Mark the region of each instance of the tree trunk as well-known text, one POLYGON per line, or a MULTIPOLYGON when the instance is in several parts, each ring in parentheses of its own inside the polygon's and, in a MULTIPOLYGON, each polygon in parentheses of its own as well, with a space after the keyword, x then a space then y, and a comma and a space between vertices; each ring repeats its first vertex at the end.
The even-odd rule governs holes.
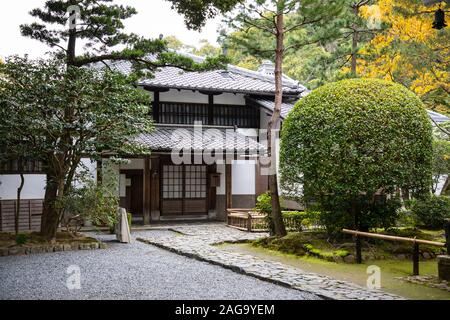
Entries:
MULTIPOLYGON (((355 24, 353 25, 354 29, 352 35, 351 64, 351 72, 354 77, 358 76, 357 75, 357 60, 358 40, 359 42, 358 36, 358 32, 356 31, 357 25, 355 24)), ((357 6, 353 6, 354 13, 357 17, 359 13, 359 7, 357 6)))
POLYGON ((275 140, 272 136, 280 127, 280 113, 282 101, 282 63, 284 47, 283 45, 284 35, 284 17, 283 13, 279 11, 276 18, 276 24, 277 28, 276 37, 275 75, 275 104, 273 113, 268 125, 268 155, 271 160, 271 166, 274 171, 269 174, 269 189, 271 194, 272 212, 272 217, 275 235, 281 237, 287 235, 282 216, 278 190, 277 171, 277 165, 275 153, 275 140))
MULTIPOLYGON (((17 235, 19 232, 19 221, 21 205, 21 194, 24 184, 24 175, 21 169, 20 177, 20 181, 21 181, 19 186, 17 189, 17 199, 15 215, 15 234, 17 235)), ((22 169, 20 165, 19 168, 21 168, 22 169)))
POLYGON ((50 177, 47 175, 47 181, 44 199, 43 212, 41 220, 41 234, 46 240, 52 241, 56 239, 57 230, 60 216, 60 211, 57 207, 57 203, 58 191, 60 185, 60 181, 56 178, 50 177))
MULTIPOLYGON (((76 24, 76 18, 74 18, 74 21, 71 21, 71 26, 69 30, 69 35, 67 51, 67 65, 72 67, 75 63, 76 51, 76 38, 77 36, 76 31, 77 33, 76 24)), ((69 14, 73 15, 75 13, 73 12, 69 14)))

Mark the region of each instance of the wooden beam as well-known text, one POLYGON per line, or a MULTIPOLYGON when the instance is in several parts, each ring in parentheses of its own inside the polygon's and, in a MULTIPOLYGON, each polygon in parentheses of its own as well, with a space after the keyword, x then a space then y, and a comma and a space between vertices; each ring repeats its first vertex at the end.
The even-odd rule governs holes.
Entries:
POLYGON ((232 208, 232 165, 230 164, 226 164, 225 167, 225 172, 226 170, 225 176, 226 184, 225 188, 226 196, 226 209, 232 208))
POLYGON ((211 93, 209 96, 208 94, 208 125, 213 125, 214 119, 214 109, 213 111, 214 105, 214 97, 211 93))
POLYGON ((144 166, 144 192, 143 215, 144 225, 146 225, 150 224, 151 208, 150 209, 151 203, 150 204, 151 194, 151 187, 150 189, 151 181, 150 160, 149 156, 145 157, 144 166))

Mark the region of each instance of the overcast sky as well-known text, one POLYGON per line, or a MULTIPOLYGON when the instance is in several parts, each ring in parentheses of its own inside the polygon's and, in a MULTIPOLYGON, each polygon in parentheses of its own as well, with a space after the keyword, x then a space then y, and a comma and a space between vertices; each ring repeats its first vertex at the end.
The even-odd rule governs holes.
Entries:
MULTIPOLYGON (((135 7, 139 13, 126 21, 126 31, 136 33, 148 37, 158 37, 161 33, 165 36, 174 35, 186 44, 195 45, 202 39, 206 39, 212 43, 216 43, 218 34, 217 30, 220 22, 220 18, 209 21, 206 26, 201 32, 190 31, 184 26, 183 18, 170 8, 170 3, 163 0, 115 0, 116 3, 129 5, 135 7)), ((9 55, 16 54, 22 55, 27 53, 32 57, 42 56, 49 48, 35 40, 20 36, 19 25, 23 23, 28 23, 35 20, 27 13, 35 7, 42 7, 46 0, 14 0, 3 3, 0 12, 0 56, 5 57, 9 55)))

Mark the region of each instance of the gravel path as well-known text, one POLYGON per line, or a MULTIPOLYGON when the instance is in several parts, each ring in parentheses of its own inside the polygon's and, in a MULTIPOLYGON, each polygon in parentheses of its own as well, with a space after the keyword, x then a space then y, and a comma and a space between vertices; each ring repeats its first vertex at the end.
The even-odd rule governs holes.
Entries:
MULTIPOLYGON (((272 299, 318 299, 317 296, 266 282, 228 270, 171 253, 147 244, 135 242, 129 246, 113 242, 114 236, 106 235, 94 235, 98 238, 108 243, 108 249, 104 250, 61 252, 24 256, 0 257, 0 299, 255 299, 259 300, 272 299), (70 290, 65 286, 68 277, 67 268, 72 265, 79 265, 81 272, 81 290, 70 290)), ((150 232, 152 237, 167 236, 168 231, 143 231, 132 233, 134 237, 148 236, 150 232)))

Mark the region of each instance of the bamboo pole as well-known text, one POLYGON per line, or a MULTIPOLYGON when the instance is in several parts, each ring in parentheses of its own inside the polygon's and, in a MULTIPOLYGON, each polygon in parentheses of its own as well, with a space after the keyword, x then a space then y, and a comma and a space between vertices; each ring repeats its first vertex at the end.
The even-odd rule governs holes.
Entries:
POLYGON ((444 247, 446 246, 446 244, 441 242, 425 240, 413 238, 402 237, 386 235, 378 234, 374 233, 364 232, 346 229, 343 229, 342 232, 345 233, 349 234, 362 236, 370 238, 376 238, 385 240, 396 241, 401 241, 414 243, 430 245, 444 247))

